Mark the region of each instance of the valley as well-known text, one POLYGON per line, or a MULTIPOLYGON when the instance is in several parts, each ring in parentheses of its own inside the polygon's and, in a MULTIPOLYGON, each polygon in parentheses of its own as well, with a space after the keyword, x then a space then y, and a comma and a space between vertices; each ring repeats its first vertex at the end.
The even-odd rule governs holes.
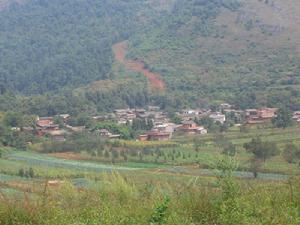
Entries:
POLYGON ((300 0, 49 0, 0 0, 0 225, 300 225, 300 18, 300 0))

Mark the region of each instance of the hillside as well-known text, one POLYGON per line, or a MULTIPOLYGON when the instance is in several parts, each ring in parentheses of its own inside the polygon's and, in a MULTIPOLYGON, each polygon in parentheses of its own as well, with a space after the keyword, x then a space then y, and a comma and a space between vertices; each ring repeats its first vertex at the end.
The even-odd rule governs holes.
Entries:
POLYGON ((9 7, 0 13, 1 26, 0 31, 0 55, 1 59, 0 66, 1 82, 6 83, 5 87, 26 94, 44 93, 48 91, 55 91, 63 87, 76 87, 87 84, 93 81, 111 78, 111 66, 113 61, 112 44, 120 40, 126 39, 137 29, 147 23, 152 11, 149 7, 147 11, 143 12, 147 5, 147 1, 106 1, 54 0, 50 1, 30 0, 26 4, 9 7))
POLYGON ((129 56, 143 61, 155 72, 160 73, 167 84, 167 88, 172 91, 174 99, 189 99, 188 104, 207 104, 212 101, 229 101, 242 107, 254 107, 258 104, 265 105, 272 105, 286 101, 289 105, 299 109, 299 74, 300 70, 299 63, 299 37, 300 32, 299 23, 299 2, 295 1, 252 1, 178 1, 169 14, 157 20, 164 22, 158 26, 148 27, 140 34, 135 35, 131 40, 131 51, 129 56))
MULTIPOLYGON (((0 35, 0 85, 2 94, 11 91, 18 95, 17 100, 26 94, 25 101, 30 101, 32 107, 29 111, 34 113, 39 98, 54 100, 46 93, 55 93, 61 104, 70 105, 69 101, 73 102, 73 89, 85 90, 96 81, 119 83, 123 79, 135 79, 136 88, 124 87, 129 96, 136 96, 131 100, 124 98, 110 98, 111 106, 104 105, 100 99, 85 92, 82 103, 86 105, 95 105, 93 110, 105 111, 117 106, 142 105, 150 102, 169 109, 185 107, 207 106, 227 101, 243 108, 261 105, 277 106, 284 104, 293 109, 300 109, 299 91, 300 79, 300 38, 299 15, 300 3, 296 0, 271 0, 267 1, 257 0, 250 1, 242 0, 131 0, 127 1, 115 0, 90 1, 70 0, 30 0, 24 1, 2 0, 0 35), (126 54, 121 61, 116 57, 116 46, 127 41, 126 54), (145 75, 151 88, 143 92, 147 101, 139 102, 137 95, 144 87, 144 78, 140 75, 145 75), (7 4, 19 1, 25 4, 7 4)), ((1 110, 6 110, 7 103, 3 99, 3 94, 0 99, 1 110)), ((110 89, 100 84, 102 92, 110 89)), ((63 111, 71 111, 70 108, 63 111)))

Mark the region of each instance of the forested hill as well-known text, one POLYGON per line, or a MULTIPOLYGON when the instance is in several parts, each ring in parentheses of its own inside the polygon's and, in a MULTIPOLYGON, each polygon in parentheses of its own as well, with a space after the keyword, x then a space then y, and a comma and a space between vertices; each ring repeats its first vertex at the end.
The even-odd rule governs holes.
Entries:
POLYGON ((299 89, 300 75, 300 26, 300 2, 296 0, 215 0, 211 1, 199 0, 180 0, 174 4, 171 11, 157 20, 161 21, 159 26, 146 27, 144 31, 134 36, 131 40, 131 57, 140 59, 148 65, 152 71, 163 75, 169 89, 173 91, 174 102, 179 103, 178 99, 184 99, 188 101, 180 104, 207 105, 216 100, 227 101, 244 108, 260 105, 278 106, 283 103, 294 109, 300 109, 299 89))
POLYGON ((87 84, 92 81, 110 78, 110 74, 113 57, 111 48, 113 43, 126 39, 134 32, 147 24, 152 11, 146 1, 94 0, 83 1, 79 0, 29 0, 24 4, 20 5, 14 4, 0 13, 1 24, 0 29, 0 69, 1 83, 5 83, 6 88, 19 91, 26 94, 41 93, 51 90, 57 90, 65 86, 76 86, 87 84))
POLYGON ((29 113, 43 111, 45 115, 57 110, 55 107, 65 105, 58 111, 71 112, 78 106, 72 104, 80 93, 81 105, 88 105, 94 111, 106 111, 121 106, 139 106, 150 102, 159 104, 163 107, 172 108, 206 106, 223 101, 227 101, 243 108, 264 105, 277 106, 282 103, 294 109, 300 108, 300 26, 300 2, 296 0, 128 0, 28 0, 24 1, 0 0, 0 6, 4 1, 5 5, 0 12, 0 78, 1 90, 0 107, 2 111, 7 105, 7 98, 11 103, 12 92, 17 93, 15 105, 29 101, 31 107, 22 110, 29 113), (129 44, 127 58, 144 63, 147 69, 160 76, 166 87, 166 91, 162 93, 154 93, 144 88, 146 81, 138 74, 125 67, 114 59, 112 45, 126 40, 129 44), (116 91, 110 87, 118 87, 124 81, 128 86, 128 79, 133 79, 136 88, 123 86, 121 92, 115 95, 116 91), (50 110, 40 109, 40 99, 48 99, 54 105, 50 110), (103 100, 100 96, 110 96, 108 100, 103 100), (91 92, 88 87, 97 88, 91 92), (60 103, 53 103, 53 97, 60 103), (24 98, 20 95, 31 95, 24 98), (104 87, 109 82, 109 88, 104 87))

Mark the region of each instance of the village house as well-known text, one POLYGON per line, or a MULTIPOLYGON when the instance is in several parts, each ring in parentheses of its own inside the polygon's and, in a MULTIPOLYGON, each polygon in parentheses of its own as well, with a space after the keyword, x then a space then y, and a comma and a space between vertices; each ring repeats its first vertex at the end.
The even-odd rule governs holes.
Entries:
POLYGON ((209 118, 211 118, 214 122, 218 122, 222 124, 226 121, 226 116, 223 114, 219 112, 213 112, 215 113, 211 113, 209 116, 209 118))
POLYGON ((136 117, 136 114, 134 110, 130 109, 118 109, 114 111, 117 122, 120 124, 132 123, 133 119, 137 118, 136 117))
POLYGON ((67 134, 68 133, 64 130, 51 130, 53 131, 49 131, 45 134, 49 135, 49 137, 50 137, 52 141, 59 142, 63 142, 67 139, 65 137, 67 134))
POLYGON ((116 119, 116 115, 112 113, 104 115, 93 116, 92 119, 96 122, 102 122, 110 120, 114 120, 116 119))
POLYGON ((153 121, 154 125, 159 124, 165 123, 169 122, 169 119, 166 113, 162 112, 157 112, 151 115, 153 115, 153 121))
POLYGON ((173 123, 161 123, 163 124, 159 124, 155 125, 153 129, 156 130, 163 132, 174 133, 175 131, 180 125, 177 125, 173 123))
POLYGON ((52 117, 38 117, 37 120, 37 126, 41 127, 45 127, 50 126, 54 124, 54 118, 52 117))
POLYGON ((207 132, 207 131, 204 127, 198 126, 195 122, 191 121, 183 121, 181 126, 178 129, 178 131, 189 135, 194 134, 206 134, 207 132))
POLYGON ((293 116, 293 120, 298 123, 300 123, 300 111, 295 111, 297 112, 294 112, 293 116))
POLYGON ((220 108, 221 110, 225 110, 228 109, 226 110, 231 109, 234 107, 228 103, 223 103, 221 105, 220 103, 220 108))
POLYGON ((148 111, 152 112, 150 111, 155 112, 160 110, 160 107, 158 106, 149 106, 147 107, 148 111))
POLYGON ((166 141, 171 139, 171 133, 167 132, 162 132, 157 130, 153 130, 143 135, 140 135, 139 137, 139 141, 166 141))
POLYGON ((104 138, 115 139, 121 138, 120 137, 120 135, 118 134, 113 134, 106 129, 99 129, 101 130, 96 130, 96 133, 100 136, 104 138))
POLYGON ((183 110, 179 113, 176 114, 183 120, 186 121, 196 119, 194 118, 200 119, 206 116, 210 113, 211 110, 203 109, 187 109, 183 110))
POLYGON ((66 125, 66 127, 70 132, 74 133, 78 133, 82 132, 86 130, 86 127, 84 126, 74 126, 66 125))
POLYGON ((278 108, 263 108, 259 109, 248 109, 245 111, 246 115, 246 119, 248 124, 257 124, 269 122, 273 119, 272 118, 276 117, 276 114, 278 110, 278 108))
POLYGON ((49 133, 49 132, 59 130, 59 125, 55 124, 54 125, 54 121, 53 117, 38 117, 36 122, 37 128, 36 127, 37 136, 41 137, 49 133))

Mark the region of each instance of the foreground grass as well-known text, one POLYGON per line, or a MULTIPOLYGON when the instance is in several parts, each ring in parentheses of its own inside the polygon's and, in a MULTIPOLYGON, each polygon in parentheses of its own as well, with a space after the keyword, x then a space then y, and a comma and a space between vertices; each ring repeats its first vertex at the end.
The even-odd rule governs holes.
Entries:
POLYGON ((159 182, 148 177, 147 182, 139 182, 140 176, 127 176, 114 173, 110 174, 103 174, 100 181, 92 183, 88 189, 78 188, 68 182, 56 187, 50 187, 45 185, 35 186, 33 193, 25 193, 16 197, 0 192, 0 225, 19 225, 23 224, 30 225, 70 225, 98 225, 138 225, 147 224, 151 225, 162 224, 166 225, 219 224, 276 224, 289 225, 300 224, 300 178, 293 178, 286 182, 261 182, 253 180, 249 181, 238 181, 229 176, 219 177, 219 179, 207 180, 207 186, 195 179, 186 179, 172 181, 163 179, 159 182))

